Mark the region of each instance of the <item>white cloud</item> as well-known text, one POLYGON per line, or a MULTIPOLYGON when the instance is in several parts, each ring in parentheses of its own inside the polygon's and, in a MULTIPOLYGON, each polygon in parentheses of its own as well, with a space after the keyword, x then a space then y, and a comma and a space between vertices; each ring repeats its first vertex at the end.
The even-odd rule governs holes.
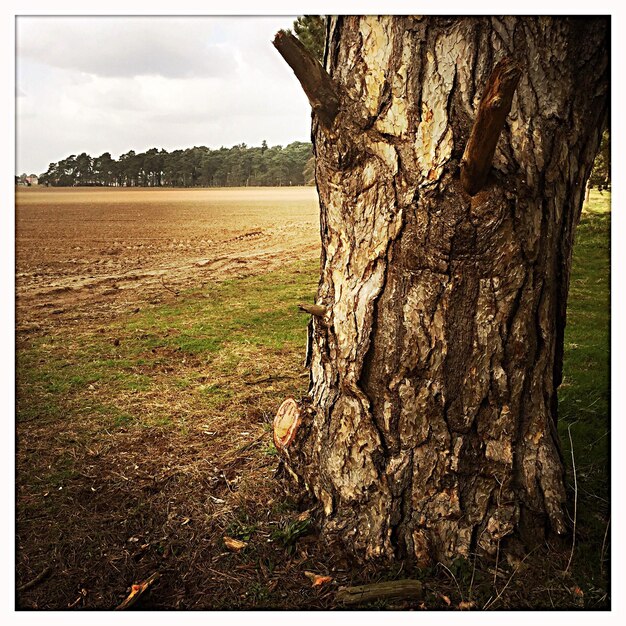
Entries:
POLYGON ((126 76, 157 75, 170 77, 217 76, 234 70, 234 62, 223 45, 211 43, 211 35, 214 28, 211 18, 163 17, 53 17, 20 17, 17 21, 17 52, 20 57, 37 61, 56 67, 102 76, 126 76))
POLYGON ((273 144, 310 139, 310 108, 297 80, 271 44, 274 33, 292 23, 292 17, 114 18, 19 17, 18 21, 17 86, 22 95, 17 102, 18 169, 43 173, 50 162, 85 151, 94 156, 108 150, 115 156, 130 149, 138 151, 154 147, 172 149, 201 145, 212 147, 229 146, 242 142, 256 146, 264 139, 273 144))

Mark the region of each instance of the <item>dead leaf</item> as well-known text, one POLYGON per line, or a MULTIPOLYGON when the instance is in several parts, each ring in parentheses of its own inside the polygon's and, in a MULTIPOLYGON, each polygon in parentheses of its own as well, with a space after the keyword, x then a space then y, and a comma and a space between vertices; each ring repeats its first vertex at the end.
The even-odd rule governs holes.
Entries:
POLYGON ((451 601, 449 597, 443 594, 440 594, 440 596, 445 603, 449 606, 451 605, 451 601))
POLYGON ((319 575, 309 571, 305 571, 304 573, 311 581, 313 587, 319 587, 332 581, 333 579, 332 577, 319 575))
POLYGON ((228 536, 224 536, 223 539, 226 548, 234 552, 238 552, 247 547, 248 543, 228 536))
POLYGON ((461 601, 458 605, 458 609, 461 610, 467 610, 471 609, 475 607, 475 603, 472 601, 461 601))

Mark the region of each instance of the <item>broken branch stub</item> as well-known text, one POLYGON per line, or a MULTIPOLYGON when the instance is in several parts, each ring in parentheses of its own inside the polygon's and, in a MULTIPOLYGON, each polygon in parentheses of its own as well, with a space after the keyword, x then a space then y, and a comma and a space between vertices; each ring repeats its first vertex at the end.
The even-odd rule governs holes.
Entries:
POLYGON ((299 404, 294 399, 290 398, 282 403, 278 410, 273 423, 274 442, 277 449, 285 449, 295 439, 298 429, 302 421, 302 412, 299 404))
POLYGON ((511 110, 513 96, 521 75, 521 67, 516 61, 510 58, 505 58, 498 62, 494 68, 487 82, 478 110, 474 124, 461 161, 461 182, 466 192, 471 195, 477 194, 483 187, 490 171, 498 140, 507 116, 511 110))
POLYGON ((273 42, 274 46, 295 73, 309 101, 313 110, 324 127, 330 129, 339 110, 340 103, 334 82, 328 73, 293 34, 287 31, 281 30, 276 34, 273 42))
POLYGON ((310 314, 314 316, 323 318, 326 315, 327 311, 326 307, 319 305, 313 304, 299 303, 298 308, 302 311, 310 314))

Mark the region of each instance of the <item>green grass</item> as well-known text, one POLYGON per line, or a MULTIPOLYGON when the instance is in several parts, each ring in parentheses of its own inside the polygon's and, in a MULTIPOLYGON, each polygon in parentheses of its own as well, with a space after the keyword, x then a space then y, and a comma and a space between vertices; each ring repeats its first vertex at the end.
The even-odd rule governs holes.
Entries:
POLYGON ((596 189, 592 189, 590 194, 589 201, 585 203, 583 209, 584 213, 606 214, 611 212, 611 191, 605 191, 601 192, 596 189))
POLYGON ((90 405, 90 413, 100 416, 102 428, 151 426, 168 427, 178 422, 164 411, 153 413, 143 411, 137 399, 153 397, 168 391, 191 394, 209 410, 222 408, 231 401, 234 393, 230 383, 236 372, 243 377, 263 373, 266 365, 262 360, 267 353, 275 357, 282 351, 301 351, 305 343, 307 317, 298 312, 296 302, 311 299, 314 292, 316 262, 298 262, 278 272, 212 284, 205 289, 184 292, 175 302, 150 308, 131 317, 111 324, 96 332, 92 329, 37 338, 17 350, 18 394, 17 421, 37 419, 40 424, 57 420, 62 413, 68 418, 83 413, 85 404, 90 405), (107 397, 107 402, 91 402, 89 396, 100 399, 107 397))
POLYGON ((246 343, 250 345, 278 348, 301 337, 304 318, 294 305, 300 299, 310 299, 312 294, 311 264, 298 263, 287 270, 243 279, 226 281, 203 292, 187 292, 178 304, 155 308, 135 319, 120 330, 135 332, 139 341, 135 343, 135 356, 141 355, 147 349, 171 349, 179 351, 184 355, 199 355, 208 358, 229 343, 246 343))
POLYGON ((565 461, 568 468, 568 485, 573 496, 574 488, 572 446, 576 468, 578 544, 575 556, 575 564, 584 579, 594 581, 600 578, 600 555, 609 513, 609 455, 610 433, 609 412, 610 392, 609 331, 610 309, 610 193, 594 191, 583 214, 577 230, 573 258, 564 346, 564 380, 559 392, 559 429, 565 461))

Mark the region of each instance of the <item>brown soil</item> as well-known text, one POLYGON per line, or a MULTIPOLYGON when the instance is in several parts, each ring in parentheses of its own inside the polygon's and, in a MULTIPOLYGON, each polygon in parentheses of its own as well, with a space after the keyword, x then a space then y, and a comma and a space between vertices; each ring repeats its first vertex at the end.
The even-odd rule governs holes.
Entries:
POLYGON ((126 312, 142 302, 157 303, 169 292, 201 286, 208 281, 240 277, 272 270, 289 261, 316 256, 319 248, 317 194, 313 187, 292 188, 192 189, 71 189, 53 188, 18 189, 16 203, 16 282, 18 331, 36 328, 43 330, 61 317, 66 321, 96 319, 126 312))

